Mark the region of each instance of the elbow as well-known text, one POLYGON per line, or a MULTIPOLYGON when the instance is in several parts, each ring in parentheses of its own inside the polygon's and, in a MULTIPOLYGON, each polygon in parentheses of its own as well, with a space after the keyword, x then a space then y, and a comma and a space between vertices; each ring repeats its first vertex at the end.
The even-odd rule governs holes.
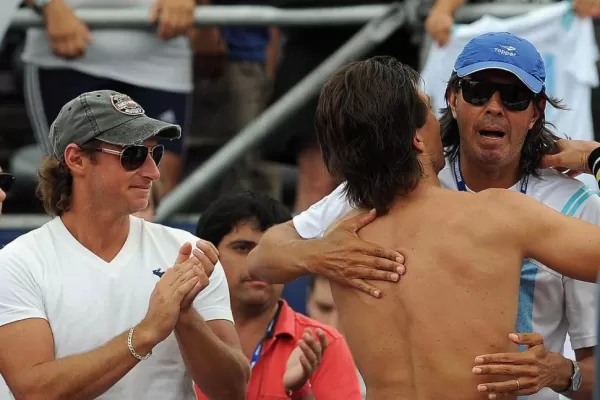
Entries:
POLYGON ((265 274, 264 267, 266 263, 264 262, 262 246, 262 241, 252 250, 251 250, 247 257, 247 263, 248 273, 251 278, 259 280, 265 280, 265 274))
POLYGON ((277 246, 274 246, 272 237, 274 233, 277 234, 276 227, 267 230, 255 248, 251 250, 247 257, 248 274, 254 279, 262 280, 273 284, 275 282, 269 282, 270 274, 270 262, 269 254, 277 253, 277 246))
POLYGON ((246 400, 247 394, 247 388, 249 380, 250 374, 250 370, 248 365, 240 372, 236 378, 229 380, 222 386, 222 390, 220 394, 209 398, 213 398, 217 400, 246 400))

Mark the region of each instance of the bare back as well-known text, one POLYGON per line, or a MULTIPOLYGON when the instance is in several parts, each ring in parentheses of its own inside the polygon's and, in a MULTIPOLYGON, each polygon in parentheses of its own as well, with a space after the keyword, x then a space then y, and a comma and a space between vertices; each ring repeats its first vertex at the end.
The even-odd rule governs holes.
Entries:
POLYGON ((438 189, 429 195, 391 210, 388 215, 379 218, 358 232, 362 239, 402 251, 406 258, 407 273, 399 283, 370 282, 382 290, 384 297, 376 300, 358 291, 332 283, 333 297, 340 310, 341 322, 359 369, 365 380, 369 399, 453 400, 486 399, 485 395, 477 392, 477 383, 484 383, 471 373, 476 355, 517 350, 507 337, 515 328, 518 300, 520 269, 524 255, 506 229, 498 228, 503 217, 500 212, 486 208, 482 195, 461 193, 438 189))

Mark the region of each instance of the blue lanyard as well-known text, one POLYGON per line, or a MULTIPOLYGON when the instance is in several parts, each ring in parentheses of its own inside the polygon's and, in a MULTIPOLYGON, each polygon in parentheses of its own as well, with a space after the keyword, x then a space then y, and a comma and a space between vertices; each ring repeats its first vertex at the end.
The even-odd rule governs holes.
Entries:
MULTIPOLYGON (((451 167, 457 186, 458 190, 466 193, 467 189, 462 176, 460 165, 460 159, 457 153, 456 159, 451 162, 451 167)), ((521 193, 526 194, 529 179, 529 175, 525 175, 521 181, 520 190, 521 193)))
POLYGON ((252 355, 252 358, 250 363, 250 367, 252 370, 259 360, 260 359, 263 345, 266 340, 272 338, 275 330, 275 326, 279 317, 281 310, 281 304, 282 303, 278 302, 277 307, 275 314, 269 324, 266 331, 264 338, 260 340, 255 349, 252 355))

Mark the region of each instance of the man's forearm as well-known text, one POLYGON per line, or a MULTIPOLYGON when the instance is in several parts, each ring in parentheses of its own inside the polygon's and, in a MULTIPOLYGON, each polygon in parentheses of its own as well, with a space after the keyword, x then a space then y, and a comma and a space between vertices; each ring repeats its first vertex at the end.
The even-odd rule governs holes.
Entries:
POLYGON ((282 284, 291 282, 306 275, 311 274, 307 267, 306 256, 306 249, 312 241, 303 239, 296 231, 291 222, 286 223, 277 225, 271 228, 264 234, 259 243, 249 254, 247 258, 247 263, 249 272, 252 277, 274 284, 282 284))
MULTIPOLYGON (((128 332, 125 332, 98 349, 85 353, 42 363, 34 367, 18 379, 22 382, 29 382, 29 384, 11 388, 16 398, 53 400, 58 399, 86 399, 95 398, 108 390, 122 378, 139 362, 130 352, 128 346, 128 332)), ((154 344, 142 332, 136 328, 133 341, 134 348, 138 354, 144 355, 150 352, 154 344)))
POLYGON ((217 337, 203 319, 192 307, 181 313, 175 329, 176 336, 185 364, 193 379, 200 389, 208 398, 218 400, 244 400, 246 395, 246 389, 249 378, 249 364, 242 352, 232 348, 217 337))

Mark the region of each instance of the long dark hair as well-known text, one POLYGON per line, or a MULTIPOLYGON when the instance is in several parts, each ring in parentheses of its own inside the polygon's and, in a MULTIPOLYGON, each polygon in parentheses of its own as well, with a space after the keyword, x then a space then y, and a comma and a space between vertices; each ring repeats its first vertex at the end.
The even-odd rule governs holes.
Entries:
POLYGON ((351 63, 334 73, 321 91, 315 117, 317 136, 328 171, 337 179, 346 181, 345 190, 346 197, 352 205, 367 208, 376 208, 379 214, 387 212, 396 195, 409 192, 417 185, 422 175, 422 168, 412 142, 417 130, 425 125, 428 109, 419 94, 420 75, 410 67, 391 57, 379 57, 351 63))
MULTIPOLYGON (((553 133, 549 128, 554 126, 546 120, 545 113, 541 100, 545 100, 556 109, 566 109, 559 99, 547 96, 544 91, 539 94, 532 100, 540 115, 532 128, 528 132, 525 139, 521 153, 519 168, 522 175, 530 174, 538 177, 536 170, 543 155, 556 153, 556 141, 560 138, 553 133)), ((455 72, 453 73, 447 85, 445 98, 446 102, 446 107, 441 110, 440 125, 440 130, 446 157, 451 160, 455 160, 458 154, 460 142, 460 138, 458 124, 455 118, 453 117, 449 103, 449 98, 450 90, 457 94, 459 89, 458 84, 460 79, 455 72)))

